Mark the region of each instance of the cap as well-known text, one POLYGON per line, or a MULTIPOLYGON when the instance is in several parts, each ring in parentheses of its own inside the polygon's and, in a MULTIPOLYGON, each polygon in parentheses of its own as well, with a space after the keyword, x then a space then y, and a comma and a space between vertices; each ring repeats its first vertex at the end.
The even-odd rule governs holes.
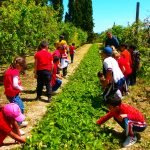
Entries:
POLYGON ((22 122, 25 118, 26 117, 22 114, 20 109, 18 105, 14 103, 10 103, 5 105, 3 110, 5 115, 9 117, 15 118, 14 119, 18 122, 22 122))
POLYGON ((103 51, 106 55, 111 56, 112 54, 112 48, 108 46, 106 46, 103 50, 103 51))

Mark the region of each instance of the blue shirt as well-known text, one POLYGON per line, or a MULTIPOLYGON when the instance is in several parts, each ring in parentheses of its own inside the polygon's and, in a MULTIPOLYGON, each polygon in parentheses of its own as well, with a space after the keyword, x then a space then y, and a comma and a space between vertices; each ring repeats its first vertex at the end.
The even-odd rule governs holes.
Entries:
POLYGON ((109 38, 106 39, 105 46, 112 46, 112 45, 116 47, 114 48, 118 48, 119 46, 119 42, 117 38, 113 36, 112 37, 111 39, 109 38))

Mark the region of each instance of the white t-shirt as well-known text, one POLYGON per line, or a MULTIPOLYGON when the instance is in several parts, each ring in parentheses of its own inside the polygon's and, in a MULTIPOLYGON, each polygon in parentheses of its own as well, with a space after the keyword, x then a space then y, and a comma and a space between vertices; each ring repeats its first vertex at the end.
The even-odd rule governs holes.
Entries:
POLYGON ((106 57, 108 58, 105 58, 103 63, 104 65, 104 69, 107 70, 112 70, 114 82, 117 83, 120 79, 124 78, 124 76, 122 72, 119 67, 118 63, 115 59, 111 57, 106 57))
POLYGON ((64 58, 61 58, 61 68, 63 68, 67 67, 69 63, 68 59, 64 58))

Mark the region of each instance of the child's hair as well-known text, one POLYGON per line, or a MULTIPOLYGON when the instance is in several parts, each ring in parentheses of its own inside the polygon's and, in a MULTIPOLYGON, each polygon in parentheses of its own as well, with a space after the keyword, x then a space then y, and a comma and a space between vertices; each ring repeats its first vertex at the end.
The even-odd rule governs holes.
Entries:
POLYGON ((102 77, 103 75, 103 73, 99 71, 97 74, 97 77, 102 77))
POLYGON ((107 104, 113 106, 119 106, 121 103, 121 97, 118 96, 117 93, 114 93, 108 96, 107 97, 107 104))
POLYGON ((131 49, 135 50, 136 48, 136 46, 135 45, 131 45, 130 44, 129 49, 131 49))
POLYGON ((72 46, 75 46, 75 43, 72 43, 72 46))
POLYGON ((48 44, 48 42, 46 41, 42 41, 38 47, 38 51, 39 50, 46 48, 47 48, 48 44))
POLYGON ((11 63, 11 67, 16 68, 16 66, 17 64, 21 66, 23 69, 24 70, 28 69, 27 68, 26 62, 25 58, 18 56, 16 57, 15 57, 12 64, 11 63))
POLYGON ((124 44, 120 44, 120 47, 125 47, 126 50, 128 46, 126 45, 128 44, 123 43, 124 44))
POLYGON ((61 50, 65 50, 65 46, 61 45, 60 48, 61 50))
POLYGON ((53 62, 55 63, 59 61, 59 57, 55 56, 54 55, 53 62))

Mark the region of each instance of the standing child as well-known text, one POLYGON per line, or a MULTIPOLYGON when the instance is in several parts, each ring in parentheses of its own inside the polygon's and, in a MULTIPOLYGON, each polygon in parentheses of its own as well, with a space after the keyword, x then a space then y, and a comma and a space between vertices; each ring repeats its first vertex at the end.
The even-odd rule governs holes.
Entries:
POLYGON ((71 59, 71 63, 73 63, 75 50, 75 43, 72 43, 72 44, 69 48, 70 55, 71 59))
POLYGON ((21 136, 20 130, 19 129, 17 121, 18 122, 23 122, 23 121, 25 117, 21 112, 21 111, 18 105, 14 103, 8 103, 10 104, 6 104, 4 107, 0 108, 0 146, 4 145, 3 144, 4 139, 8 136, 9 136, 15 140, 16 141, 21 142, 19 143, 24 143, 26 142, 26 138, 22 137, 21 136))
POLYGON ((129 51, 131 55, 132 61, 132 69, 133 71, 131 75, 131 83, 129 84, 133 85, 136 84, 136 78, 138 69, 139 71, 140 63, 140 53, 137 49, 136 51, 136 46, 132 45, 129 46, 129 51))
POLYGON ((67 68, 69 63, 68 56, 68 55, 64 46, 61 46, 62 51, 61 62, 61 66, 63 74, 63 76, 64 78, 67 74, 67 68))
POLYGON ((39 49, 39 51, 35 53, 34 57, 35 59, 34 73, 37 75, 37 95, 36 100, 41 99, 42 92, 44 84, 46 87, 46 91, 48 99, 48 102, 52 101, 51 100, 52 88, 50 84, 49 84, 51 80, 51 75, 53 67, 53 60, 52 56, 50 52, 48 52, 48 43, 46 41, 42 41, 40 44, 39 49))
POLYGON ((115 94, 113 95, 108 97, 108 99, 107 104, 110 111, 104 116, 97 120, 97 124, 101 125, 111 118, 114 117, 114 119, 125 131, 126 135, 126 139, 124 143, 123 144, 124 147, 127 147, 133 145, 135 142, 136 144, 137 138, 135 132, 140 132, 144 131, 147 125, 146 124, 145 119, 143 115, 140 111, 133 107, 127 104, 123 103, 121 103, 121 99, 115 94))
POLYGON ((53 92, 57 90, 61 85, 62 83, 62 79, 61 81, 62 78, 58 72, 58 66, 60 62, 59 61, 59 57, 55 56, 53 60, 54 65, 52 75, 51 86, 52 84, 52 90, 53 92))
POLYGON ((61 47, 57 41, 56 43, 54 43, 55 48, 56 48, 52 55, 54 59, 54 57, 59 57, 60 60, 61 58, 61 47))
MULTIPOLYGON (((121 55, 120 54, 118 51, 114 51, 113 54, 114 57, 118 63, 119 66, 121 70, 125 77, 127 85, 129 85, 132 72, 132 69, 130 64, 126 62, 126 59, 121 55)), ((127 87, 124 89, 125 93, 129 90, 128 89, 127 87)))
MULTIPOLYGON (((127 45, 126 44, 122 44, 121 43, 120 48, 121 53, 120 53, 122 57, 124 57, 125 60, 128 66, 130 66, 131 69, 132 63, 131 54, 130 53, 127 49, 127 45)), ((127 85, 130 85, 130 76, 128 76, 127 83, 127 85)))
MULTIPOLYGON (((20 72, 25 70, 26 68, 26 62, 24 58, 22 57, 16 57, 13 62, 7 70, 5 71, 4 76, 4 82, 5 94, 10 103, 16 103, 20 108, 22 113, 24 113, 24 105, 22 100, 19 95, 19 94, 23 89, 22 85, 21 84, 20 76, 20 72)), ((21 123, 21 126, 27 126, 28 122, 25 121, 21 123)))

